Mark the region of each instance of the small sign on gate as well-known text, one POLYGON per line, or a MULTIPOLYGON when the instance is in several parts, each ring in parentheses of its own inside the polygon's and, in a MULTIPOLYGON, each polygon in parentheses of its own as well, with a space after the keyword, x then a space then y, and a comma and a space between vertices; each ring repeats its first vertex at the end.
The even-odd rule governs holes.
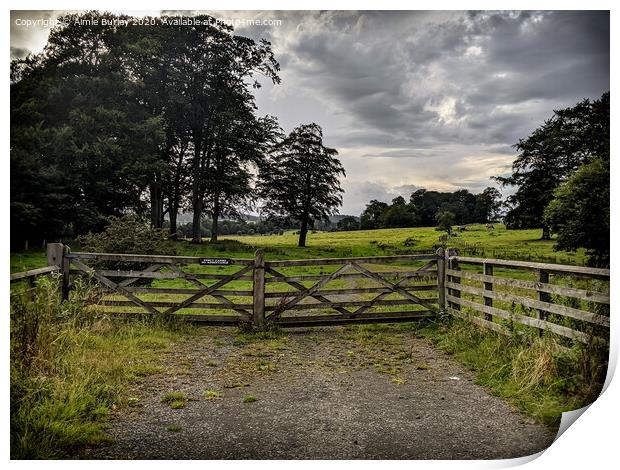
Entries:
POLYGON ((229 265, 231 264, 231 260, 226 258, 201 258, 199 262, 200 265, 217 265, 215 266, 229 265))

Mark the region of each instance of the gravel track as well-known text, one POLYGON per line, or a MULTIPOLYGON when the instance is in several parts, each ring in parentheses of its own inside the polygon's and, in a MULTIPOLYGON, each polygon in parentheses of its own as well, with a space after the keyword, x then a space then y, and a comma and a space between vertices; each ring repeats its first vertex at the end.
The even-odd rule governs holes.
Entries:
POLYGON ((402 328, 373 330, 354 328, 332 327, 286 331, 279 339, 249 340, 226 328, 204 328, 198 336, 178 345, 163 357, 164 372, 148 377, 131 393, 140 399, 136 406, 124 408, 113 416, 108 431, 115 441, 108 446, 83 450, 78 457, 97 459, 498 459, 530 455, 548 447, 555 437, 555 431, 532 421, 475 383, 475 376, 427 341, 402 328), (190 398, 183 409, 173 409, 162 401, 163 394, 179 390, 190 398), (204 390, 214 390, 224 394, 221 398, 205 399, 204 390), (250 394, 257 400, 248 404, 242 399, 250 394))

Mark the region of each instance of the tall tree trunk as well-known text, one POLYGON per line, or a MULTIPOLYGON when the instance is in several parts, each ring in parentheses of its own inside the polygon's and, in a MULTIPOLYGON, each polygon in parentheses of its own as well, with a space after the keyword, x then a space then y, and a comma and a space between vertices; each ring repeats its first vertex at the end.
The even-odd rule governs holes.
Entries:
POLYGON ((211 236, 210 241, 213 242, 217 242, 218 240, 218 222, 219 216, 214 214, 213 217, 212 223, 211 236))
POLYGON ((151 226, 154 228, 162 228, 163 222, 163 203, 162 190, 161 183, 157 181, 150 183, 150 192, 151 214, 151 226))
POLYGON ((306 238, 308 230, 308 217, 306 216, 302 218, 298 245, 300 247, 305 247, 306 245, 306 238))
POLYGON ((202 241, 200 222, 203 210, 203 200, 201 188, 201 137, 194 137, 194 157, 192 167, 192 175, 193 179, 192 186, 192 199, 193 215, 192 238, 192 243, 201 243, 202 241))
POLYGON ((544 240, 551 240, 551 236, 549 227, 545 224, 543 224, 542 229, 542 235, 541 239, 544 240))
POLYGON ((201 219, 202 209, 203 205, 201 200, 194 201, 193 208, 192 231, 192 243, 202 243, 201 223, 201 219))
POLYGON ((218 238, 218 224, 219 222, 220 210, 219 193, 216 193, 214 197, 214 201, 212 213, 212 220, 211 237, 210 242, 217 242, 218 238))
POLYGON ((172 201, 169 208, 170 226, 170 234, 172 239, 178 239, 177 228, 178 202, 172 201))

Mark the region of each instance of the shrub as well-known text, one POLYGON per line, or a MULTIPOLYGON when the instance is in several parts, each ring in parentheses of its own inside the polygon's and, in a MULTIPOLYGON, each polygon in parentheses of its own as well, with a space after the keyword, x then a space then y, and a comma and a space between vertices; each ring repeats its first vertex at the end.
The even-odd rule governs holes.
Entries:
POLYGON ((403 241, 403 246, 407 247, 411 247, 415 246, 419 244, 419 240, 413 237, 409 237, 403 241))
POLYGON ((171 255, 177 253, 176 247, 168 239, 168 230, 154 229, 134 215, 127 215, 122 217, 110 217, 108 225, 103 232, 95 234, 91 233, 78 237, 77 241, 84 251, 106 253, 162 254, 171 255))

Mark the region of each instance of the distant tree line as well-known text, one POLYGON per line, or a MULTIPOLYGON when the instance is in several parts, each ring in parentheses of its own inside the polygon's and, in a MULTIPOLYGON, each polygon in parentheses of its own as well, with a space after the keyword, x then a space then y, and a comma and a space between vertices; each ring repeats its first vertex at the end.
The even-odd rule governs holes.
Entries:
MULTIPOLYGON (((394 198, 390 204, 376 200, 370 201, 361 215, 358 228, 365 229, 409 227, 421 227, 436 226, 438 215, 442 213, 451 213, 453 223, 461 225, 473 223, 484 223, 496 219, 500 214, 502 205, 500 192, 495 188, 489 187, 479 194, 473 194, 464 189, 453 192, 447 192, 429 191, 425 189, 416 190, 407 201, 401 196, 394 198)), ((348 221, 348 226, 353 226, 352 221, 348 221)))
MULTIPOLYGON (((281 227, 277 222, 269 220, 248 221, 244 220, 228 219, 224 219, 219 222, 218 229, 220 235, 253 235, 257 234, 264 235, 279 235, 283 234, 285 230, 291 227, 281 227)), ((188 222, 183 224, 179 224, 177 228, 177 236, 181 238, 191 238, 193 234, 193 222, 188 222)), ((207 238, 211 237, 211 233, 213 222, 211 219, 203 217, 201 220, 201 237, 207 238)), ((166 220, 163 228, 168 228, 169 224, 166 220)))
POLYGON ((268 42, 235 35, 232 28, 205 14, 189 25, 162 18, 148 18, 141 24, 130 22, 127 27, 111 20, 130 18, 106 13, 91 12, 65 15, 52 31, 42 53, 11 62, 11 242, 77 235, 101 231, 110 217, 134 214, 150 219, 152 228, 162 228, 167 217, 172 237, 178 233, 178 213, 193 212, 192 240, 201 242, 204 215, 211 221, 211 240, 217 240, 222 219, 235 219, 262 200, 268 216, 298 221, 300 229, 300 245, 305 244, 305 235, 313 220, 330 216, 341 202, 338 176, 344 174, 334 150, 322 145, 322 129, 316 124, 302 125, 286 136, 273 116, 258 116, 252 89, 260 86, 257 76, 279 84, 279 65, 268 42))

